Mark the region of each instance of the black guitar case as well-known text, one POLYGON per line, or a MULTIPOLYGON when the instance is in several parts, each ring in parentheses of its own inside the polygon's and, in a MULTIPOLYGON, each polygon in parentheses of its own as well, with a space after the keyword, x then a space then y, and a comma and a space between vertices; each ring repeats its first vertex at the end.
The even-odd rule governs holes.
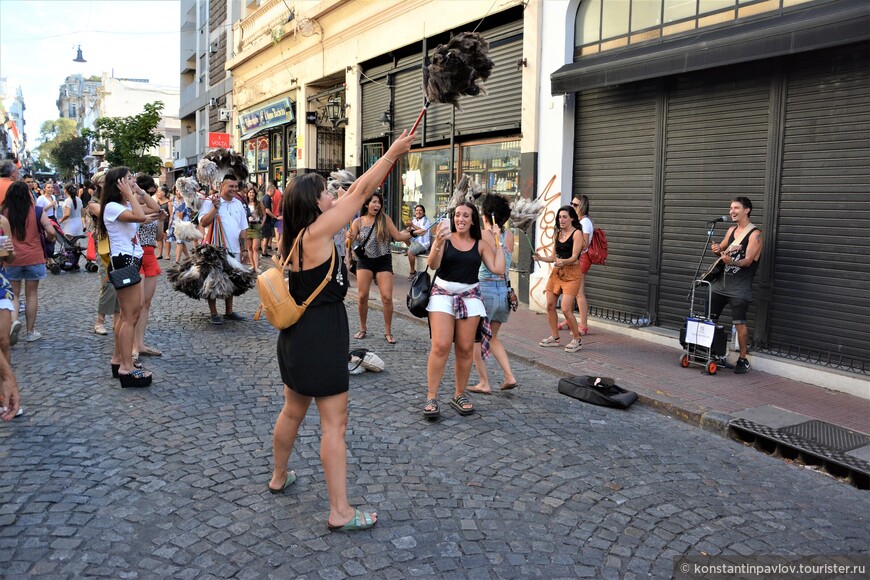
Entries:
POLYGON ((638 398, 638 394, 615 385, 613 378, 582 376, 577 376, 560 379, 558 387, 558 391, 563 394, 590 404, 621 409, 626 409, 636 402, 638 398))

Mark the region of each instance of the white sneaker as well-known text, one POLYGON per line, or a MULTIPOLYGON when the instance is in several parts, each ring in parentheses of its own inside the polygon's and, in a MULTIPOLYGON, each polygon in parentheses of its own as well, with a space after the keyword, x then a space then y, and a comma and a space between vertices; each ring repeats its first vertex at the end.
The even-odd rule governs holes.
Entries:
POLYGON ((19 312, 21 313, 25 312, 26 307, 26 303, 23 301, 21 301, 19 307, 19 312))
POLYGON ((41 333, 36 330, 32 332, 24 332, 21 336, 24 341, 28 342, 32 342, 41 339, 41 333))
POLYGON ((14 346, 18 342, 21 329, 23 325, 20 320, 14 320, 11 325, 9 342, 10 346, 14 346))

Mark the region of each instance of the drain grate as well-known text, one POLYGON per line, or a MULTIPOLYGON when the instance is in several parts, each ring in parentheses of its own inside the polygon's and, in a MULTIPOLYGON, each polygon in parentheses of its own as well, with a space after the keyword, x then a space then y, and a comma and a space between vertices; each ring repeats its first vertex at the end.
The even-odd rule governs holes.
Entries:
POLYGON ((791 448, 832 463, 852 472, 860 474, 864 481, 870 476, 870 462, 847 454, 840 450, 814 440, 809 439, 795 433, 788 432, 786 428, 776 429, 744 419, 735 419, 729 423, 729 428, 732 432, 745 433, 791 448))
POLYGON ((782 428, 778 431, 792 434, 837 450, 843 452, 849 451, 870 444, 870 437, 818 420, 813 420, 782 428))

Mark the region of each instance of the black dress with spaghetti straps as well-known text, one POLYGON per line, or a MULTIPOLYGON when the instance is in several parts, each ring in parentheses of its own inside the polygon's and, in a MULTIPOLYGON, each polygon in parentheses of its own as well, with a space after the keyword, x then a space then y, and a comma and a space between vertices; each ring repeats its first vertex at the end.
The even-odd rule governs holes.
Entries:
MULTIPOLYGON (((330 396, 347 392, 349 387, 348 359, 349 345, 349 327, 344 301, 348 288, 348 275, 343 260, 336 256, 332 278, 308 307, 305 313, 295 325, 280 331, 277 344, 278 363, 282 380, 287 387, 303 396, 318 397, 330 396)), ((312 269, 306 271, 300 258, 300 272, 290 272, 290 293, 298 303, 305 301, 327 275, 330 259, 312 269)), ((302 256, 302 240, 297 251, 302 256)))

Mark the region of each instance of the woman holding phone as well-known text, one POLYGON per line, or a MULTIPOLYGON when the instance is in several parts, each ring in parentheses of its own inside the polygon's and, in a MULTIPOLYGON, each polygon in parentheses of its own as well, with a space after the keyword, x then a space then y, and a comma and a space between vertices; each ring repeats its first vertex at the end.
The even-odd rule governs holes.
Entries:
MULTIPOLYGON (((137 270, 141 267, 143 250, 138 240, 139 225, 146 221, 146 215, 139 201, 139 189, 132 173, 125 167, 116 167, 107 172, 101 198, 98 225, 101 234, 108 237, 110 246, 110 271, 133 265, 137 270)), ((120 306, 120 314, 114 322, 115 345, 111 363, 113 375, 117 374, 123 388, 150 386, 153 374, 134 365, 132 354, 135 328, 138 321, 142 305, 142 290, 138 283, 124 288, 115 288, 120 306)))

